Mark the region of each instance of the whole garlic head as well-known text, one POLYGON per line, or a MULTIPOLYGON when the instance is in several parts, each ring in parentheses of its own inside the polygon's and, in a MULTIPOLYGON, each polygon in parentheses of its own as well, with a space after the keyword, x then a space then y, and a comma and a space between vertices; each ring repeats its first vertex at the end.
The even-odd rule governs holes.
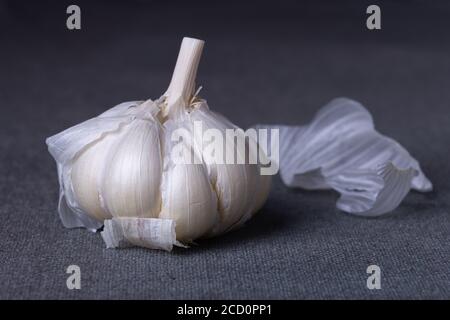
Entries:
MULTIPOLYGON (((236 130, 238 140, 243 131, 221 116, 209 110, 207 103, 194 93, 196 75, 204 41, 184 37, 172 80, 166 93, 156 101, 143 101, 123 103, 93 118, 47 139, 49 150, 57 162, 60 187, 59 212, 65 227, 85 227, 94 230, 104 224, 103 237, 108 247, 118 247, 132 245, 171 250, 173 244, 178 245, 188 244, 198 238, 218 235, 241 225, 260 209, 267 198, 270 186, 270 175, 261 175, 259 163, 225 163, 214 161, 206 161, 208 149, 196 128, 200 125, 203 130, 214 129, 224 135, 227 129, 236 130), (185 161, 174 161, 173 152, 178 145, 190 151, 182 155, 185 161), (177 142, 173 138, 180 130, 185 134, 177 142)), ((249 141, 245 139, 244 152, 234 145, 225 144, 224 152, 236 152, 237 157, 247 157, 251 150, 249 141)))

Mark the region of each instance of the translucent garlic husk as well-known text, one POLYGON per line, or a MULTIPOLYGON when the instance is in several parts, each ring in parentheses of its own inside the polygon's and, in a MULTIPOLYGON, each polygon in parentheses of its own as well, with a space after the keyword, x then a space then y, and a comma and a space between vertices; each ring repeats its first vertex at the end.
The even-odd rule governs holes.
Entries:
POLYGON ((333 189, 339 193, 340 197, 336 204, 339 209, 352 214, 368 217, 384 215, 396 209, 411 189, 422 192, 432 191, 433 185, 426 176, 418 162, 407 150, 396 141, 378 132, 370 113, 362 104, 347 98, 335 98, 319 110, 312 121, 307 126, 258 125, 259 128, 275 128, 279 130, 280 139, 279 152, 281 180, 289 187, 317 190, 333 189))
MULTIPOLYGON (((204 41, 184 37, 171 83, 166 93, 156 101, 149 100, 123 103, 93 118, 47 139, 49 150, 57 162, 60 185, 60 199, 59 210, 61 219, 66 227, 84 227, 94 230, 104 225, 103 237, 108 247, 119 247, 135 245, 159 249, 171 250, 173 245, 188 244, 199 238, 219 235, 241 225, 260 209, 267 198, 270 187, 270 176, 260 174, 260 164, 224 164, 205 161, 205 149, 201 148, 201 136, 195 136, 194 123, 200 123, 204 129, 213 128, 225 134, 225 129, 238 129, 231 122, 209 110, 207 102, 194 94, 196 73, 204 41), (194 163, 175 163, 171 157, 171 151, 174 146, 173 132, 181 128, 192 138, 185 142, 193 151, 194 163)), ((239 152, 232 149, 224 152, 239 152)))

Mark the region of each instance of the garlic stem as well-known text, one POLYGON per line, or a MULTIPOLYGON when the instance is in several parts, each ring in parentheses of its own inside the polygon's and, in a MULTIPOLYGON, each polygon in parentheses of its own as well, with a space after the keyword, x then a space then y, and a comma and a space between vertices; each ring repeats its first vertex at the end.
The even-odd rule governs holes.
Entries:
POLYGON ((188 105, 194 93, 195 87, 195 81, 198 67, 204 44, 204 41, 192 38, 185 37, 182 42, 176 64, 170 84, 165 94, 164 94, 167 98, 167 107, 163 111, 163 115, 167 116, 171 110, 179 106, 183 107, 188 105))

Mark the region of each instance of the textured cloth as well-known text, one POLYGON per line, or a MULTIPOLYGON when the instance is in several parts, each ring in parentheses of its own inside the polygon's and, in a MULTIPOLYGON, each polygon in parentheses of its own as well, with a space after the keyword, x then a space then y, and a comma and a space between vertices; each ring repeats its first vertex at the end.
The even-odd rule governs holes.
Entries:
POLYGON ((450 7, 443 2, 411 1, 406 4, 378 1, 382 9, 382 31, 368 31, 365 25, 367 3, 343 1, 337 6, 326 6, 312 1, 297 5, 293 2, 266 3, 245 7, 239 1, 216 4, 194 2, 162 5, 144 1, 102 2, 94 4, 77 0, 82 12, 82 30, 68 31, 65 25, 67 3, 4 1, 0 3, 0 189, 0 299, 47 298, 229 299, 394 298, 450 298, 450 58, 450 7), (187 249, 177 248, 171 253, 134 248, 128 249, 106 249, 100 234, 80 229, 64 229, 57 214, 58 186, 55 163, 46 150, 45 138, 100 113, 119 102, 159 97, 168 86, 182 36, 192 36, 207 40, 200 67, 198 84, 204 87, 201 93, 213 110, 220 112, 242 127, 260 123, 306 124, 320 106, 337 96, 347 96, 361 102, 372 112, 377 129, 400 142, 418 161, 436 189, 424 195, 412 191, 392 214, 374 219, 358 218, 335 209, 337 193, 289 190, 275 177, 269 198, 263 209, 243 228, 220 237, 198 242, 198 246, 187 249), (381 267, 381 290, 368 290, 366 268, 373 263, 381 267), (81 270, 81 290, 67 290, 68 265, 78 265, 81 270))

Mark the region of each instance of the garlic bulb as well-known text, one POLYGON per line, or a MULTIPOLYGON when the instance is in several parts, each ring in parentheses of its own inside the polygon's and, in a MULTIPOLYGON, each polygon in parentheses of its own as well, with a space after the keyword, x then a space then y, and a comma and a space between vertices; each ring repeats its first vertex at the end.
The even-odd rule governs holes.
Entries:
MULTIPOLYGON (((236 130, 238 140, 243 134, 236 126, 221 116, 209 110, 208 104, 194 93, 196 75, 204 41, 184 37, 170 86, 165 94, 156 101, 147 100, 123 103, 95 117, 47 139, 49 151, 57 162, 60 187, 59 213, 65 227, 85 227, 95 231, 104 224, 102 235, 108 247, 119 247, 135 245, 159 249, 171 250, 173 245, 183 246, 192 242, 197 238, 215 236, 240 226, 259 210, 267 198, 270 186, 270 176, 260 174, 261 163, 224 163, 204 160, 208 157, 208 143, 204 143, 204 136, 196 131, 196 127, 200 125, 204 130, 213 129, 224 135, 228 129, 236 130), (181 162, 173 153, 177 149, 190 151, 182 153, 181 162), (173 141, 177 134, 180 139, 173 141)), ((244 158, 252 152, 249 144, 257 142, 246 140, 244 151, 234 145, 226 144, 224 151, 244 158)))

